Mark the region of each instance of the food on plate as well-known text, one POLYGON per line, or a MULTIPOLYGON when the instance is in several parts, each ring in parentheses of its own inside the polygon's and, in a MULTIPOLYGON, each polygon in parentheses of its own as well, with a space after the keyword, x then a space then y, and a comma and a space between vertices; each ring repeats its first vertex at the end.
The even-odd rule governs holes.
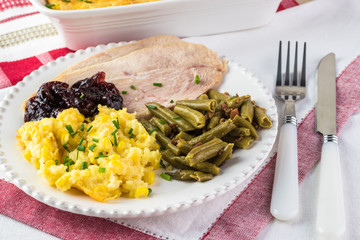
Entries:
POLYGON ((25 109, 24 122, 41 120, 43 118, 56 117, 61 111, 72 107, 76 108, 86 117, 94 116, 98 111, 98 104, 100 104, 118 110, 122 108, 122 98, 118 90, 114 85, 115 84, 105 82, 105 72, 99 72, 89 78, 75 82, 70 88, 68 84, 63 82, 53 81, 42 84, 35 96, 27 100, 25 109))
POLYGON ((117 6, 127 5, 134 4, 150 2, 158 0, 46 0, 47 4, 45 6, 52 9, 59 10, 71 10, 86 9, 99 8, 117 6))
POLYGON ((272 123, 270 119, 266 114, 266 110, 256 105, 249 95, 239 96, 231 96, 212 89, 205 94, 201 95, 196 100, 177 100, 173 111, 155 102, 150 102, 146 104, 149 111, 153 116, 150 120, 140 120, 150 135, 154 135, 162 149, 162 159, 170 165, 166 167, 161 161, 162 166, 167 169, 176 168, 174 171, 167 171, 160 176, 168 180, 172 178, 180 180, 207 181, 220 174, 220 166, 224 164, 226 160, 232 158, 233 147, 244 149, 249 148, 253 142, 259 138, 257 131, 262 128, 264 129, 272 127, 272 123))
POLYGON ((135 114, 127 113, 126 108, 118 110, 99 105, 98 109, 99 113, 91 118, 87 118, 74 108, 70 108, 59 112, 56 118, 43 118, 38 121, 26 122, 18 131, 17 139, 19 144, 24 150, 24 157, 38 169, 38 174, 46 179, 49 185, 53 186, 62 191, 66 191, 72 188, 77 188, 98 201, 107 201, 121 196, 133 198, 147 197, 150 191, 148 186, 153 183, 155 175, 153 171, 159 167, 161 155, 154 136, 149 135, 140 122, 135 118, 135 114))
MULTIPOLYGON (((86 67, 82 65, 77 68, 67 70, 52 80, 64 82, 71 85, 79 79, 83 79, 100 71, 105 71, 107 82, 113 83, 122 93, 123 101, 123 105, 126 106, 129 112, 137 112, 137 117, 141 118, 149 116, 145 104, 149 102, 156 102, 166 107, 171 107, 175 101, 186 99, 194 99, 210 89, 215 88, 221 83, 223 76, 227 70, 226 63, 212 51, 203 45, 177 41, 169 37, 170 42, 148 46, 135 50, 133 45, 124 45, 121 51, 126 52, 126 48, 131 48, 127 54, 120 54, 116 57, 102 63, 95 62, 86 67)), ((93 60, 84 60, 90 62, 93 60)))

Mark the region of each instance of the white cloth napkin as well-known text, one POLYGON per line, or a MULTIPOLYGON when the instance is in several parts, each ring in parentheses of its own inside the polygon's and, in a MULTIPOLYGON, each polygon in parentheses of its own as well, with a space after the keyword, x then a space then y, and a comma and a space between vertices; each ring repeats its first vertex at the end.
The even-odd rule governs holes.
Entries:
MULTIPOLYGON (((315 76, 316 68, 320 59, 329 52, 335 52, 337 57, 337 69, 338 75, 360 52, 360 4, 355 0, 342 1, 330 0, 317 0, 278 13, 270 24, 261 28, 245 31, 202 37, 192 37, 184 40, 204 44, 229 59, 237 61, 260 78, 270 90, 274 90, 278 44, 279 40, 308 42, 307 75, 308 84, 307 97, 296 105, 298 118, 303 118, 316 102, 315 91, 316 93, 315 76)), ((162 238, 184 240, 200 239, 228 205, 243 189, 248 183, 244 183, 233 190, 218 198, 209 202, 178 213, 156 217, 135 219, 121 219, 116 222, 162 238)), ((344 186, 348 225, 348 234, 345 239, 360 239, 360 230, 356 225, 360 220, 360 189, 355 185, 360 182, 359 165, 359 139, 355 134, 360 132, 359 122, 360 116, 359 112, 349 120, 339 137, 341 158, 343 169, 344 186)), ((300 213, 298 218, 290 222, 281 222, 274 220, 261 232, 257 239, 315 239, 314 228, 318 172, 316 168, 305 180, 300 188, 300 213)), ((0 239, 19 239, 10 236, 9 232, 16 231, 19 226, 10 218, 0 218, 0 230, 5 230, 0 232, 0 239)), ((24 239, 52 239, 47 235, 28 226, 21 226, 24 239)), ((282 115, 282 104, 278 104, 279 114, 282 115)))

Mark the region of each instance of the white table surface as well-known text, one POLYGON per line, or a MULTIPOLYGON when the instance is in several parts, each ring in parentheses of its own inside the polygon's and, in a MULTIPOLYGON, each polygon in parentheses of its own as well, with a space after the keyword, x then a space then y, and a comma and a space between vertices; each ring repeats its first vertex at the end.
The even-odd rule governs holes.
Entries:
MULTIPOLYGON (((270 24, 262 28, 225 34, 200 37, 188 38, 184 40, 199 43, 203 43, 220 54, 240 63, 260 78, 270 90, 274 90, 278 44, 279 40, 288 41, 306 41, 308 45, 307 71, 308 91, 307 98, 297 104, 298 117, 304 117, 308 111, 313 107, 316 101, 315 90, 315 76, 317 64, 321 58, 331 51, 337 54, 337 74, 341 73, 360 53, 360 3, 356 0, 346 0, 342 1, 330 0, 315 0, 315 1, 280 12, 276 16, 270 24)), ((360 239, 360 229, 358 225, 360 221, 360 189, 357 185, 360 181, 360 147, 360 139, 357 135, 360 131, 360 110, 350 118, 339 136, 339 143, 341 158, 346 209, 347 227, 347 233, 344 239, 360 239)), ((261 240, 284 239, 318 239, 314 233, 318 178, 318 167, 316 166, 305 179, 300 186, 300 215, 292 221, 284 222, 274 220, 264 228, 257 238, 261 240)), ((57 238, 0 214, 0 239, 23 239, 36 240, 57 238)), ((4 96, 7 90, 0 90, 0 99, 4 96)), ((0 168, 0 177, 4 176, 0 168)), ((280 110, 282 105, 278 103, 280 110)))

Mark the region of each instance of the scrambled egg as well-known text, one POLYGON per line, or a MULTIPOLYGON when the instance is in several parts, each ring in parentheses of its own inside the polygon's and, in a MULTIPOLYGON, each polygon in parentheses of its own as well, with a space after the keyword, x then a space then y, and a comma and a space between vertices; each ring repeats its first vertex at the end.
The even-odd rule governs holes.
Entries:
POLYGON ((109 1, 103 0, 52 0, 48 0, 46 6, 52 9, 59 10, 73 10, 84 9, 99 8, 115 6, 127 5, 141 3, 156 1, 158 0, 107 0, 109 1))
POLYGON ((154 134, 150 136, 139 121, 135 118, 135 114, 127 113, 125 109, 119 111, 99 105, 99 114, 95 116, 93 120, 87 119, 76 109, 70 108, 58 114, 57 118, 45 118, 39 121, 27 122, 18 130, 17 140, 24 151, 24 157, 38 169, 38 174, 44 177, 50 185, 54 186, 62 191, 66 191, 73 187, 79 189, 98 201, 105 201, 123 196, 133 198, 147 197, 149 193, 148 185, 153 184, 155 175, 153 170, 159 168, 161 155, 158 146, 155 141, 154 134))

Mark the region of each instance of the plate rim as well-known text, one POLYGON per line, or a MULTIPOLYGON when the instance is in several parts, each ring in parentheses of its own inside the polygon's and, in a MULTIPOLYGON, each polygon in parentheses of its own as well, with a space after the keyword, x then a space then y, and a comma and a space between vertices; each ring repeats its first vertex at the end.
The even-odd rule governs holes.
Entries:
MULTIPOLYGON (((13 170, 11 164, 4 156, 4 151, 2 142, 3 138, 1 134, 3 126, 1 123, 10 100, 16 95, 20 88, 24 88, 26 85, 31 84, 33 78, 38 76, 42 71, 50 69, 56 66, 58 62, 63 62, 77 55, 85 55, 87 57, 110 48, 126 44, 130 42, 121 42, 119 43, 111 43, 104 45, 99 45, 95 47, 89 47, 84 50, 79 50, 73 53, 69 53, 66 55, 48 63, 35 70, 28 75, 14 86, 11 89, 4 97, 0 104, 0 167, 3 167, 5 174, 14 185, 31 197, 45 204, 58 209, 87 216, 92 216, 106 218, 130 218, 156 216, 168 213, 176 212, 194 206, 199 205, 226 193, 248 179, 251 175, 257 171, 264 162, 270 153, 275 142, 278 130, 278 115, 275 101, 269 90, 259 78, 240 64, 234 61, 227 61, 228 68, 236 67, 256 83, 264 93, 268 102, 273 106, 269 115, 273 121, 273 125, 271 129, 265 131, 273 132, 264 149, 254 157, 256 164, 251 165, 247 171, 242 171, 243 175, 232 179, 224 183, 219 187, 215 188, 210 192, 194 198, 190 198, 185 202, 181 202, 176 205, 169 203, 165 206, 149 209, 145 208, 134 211, 125 211, 119 212, 118 209, 113 210, 103 209, 83 208, 80 204, 66 202, 55 197, 47 196, 22 178, 20 174, 13 170)), ((265 142, 265 139, 260 140, 265 142)))

